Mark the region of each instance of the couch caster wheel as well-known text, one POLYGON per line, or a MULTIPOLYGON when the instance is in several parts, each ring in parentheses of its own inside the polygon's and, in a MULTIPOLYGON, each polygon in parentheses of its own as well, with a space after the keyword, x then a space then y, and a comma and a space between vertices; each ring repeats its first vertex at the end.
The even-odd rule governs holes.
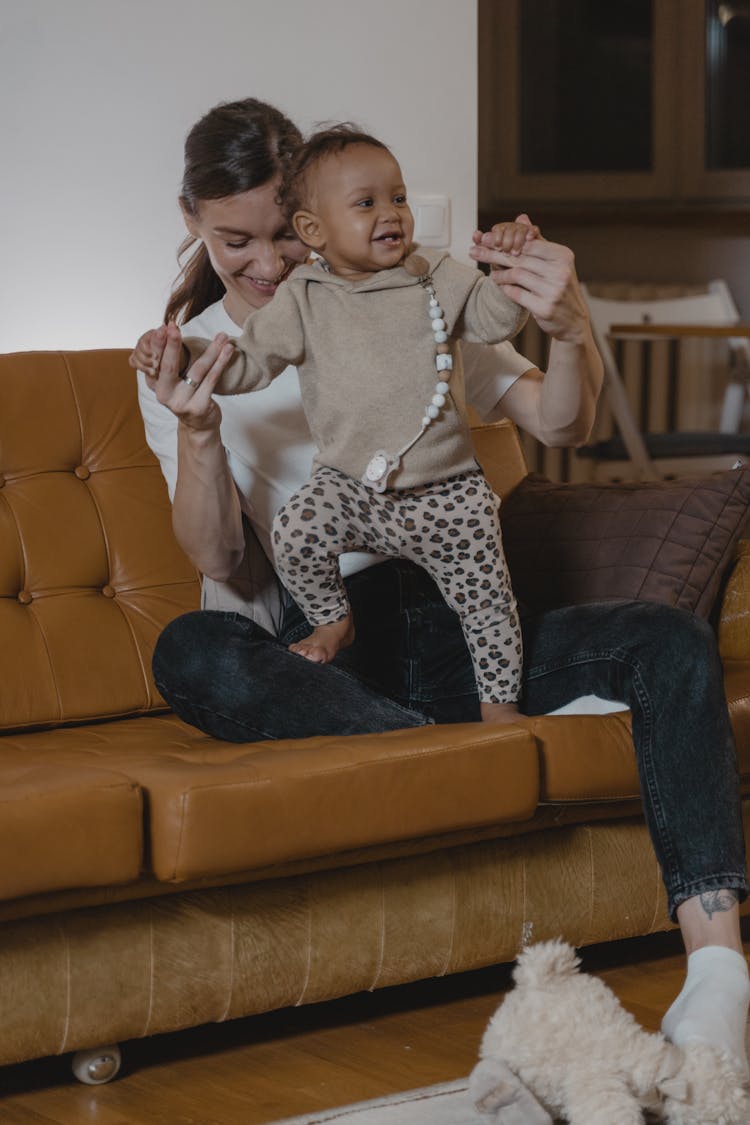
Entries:
POLYGON ((79 1051, 72 1056, 72 1070, 75 1077, 84 1084, 95 1085, 108 1083, 116 1076, 120 1069, 121 1063, 121 1053, 118 1044, 112 1044, 108 1046, 79 1051))

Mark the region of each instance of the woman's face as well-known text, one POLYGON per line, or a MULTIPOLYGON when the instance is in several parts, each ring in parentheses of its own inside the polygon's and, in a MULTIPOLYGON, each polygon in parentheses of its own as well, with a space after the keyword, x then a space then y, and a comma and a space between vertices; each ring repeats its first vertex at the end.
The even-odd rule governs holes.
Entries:
POLYGON ((226 288, 225 307, 228 314, 238 324, 242 324, 248 315, 271 300, 279 283, 284 279, 295 265, 305 260, 308 252, 284 219, 276 200, 279 184, 275 180, 261 186, 227 198, 199 201, 196 214, 183 213, 189 232, 204 243, 214 270, 226 288))

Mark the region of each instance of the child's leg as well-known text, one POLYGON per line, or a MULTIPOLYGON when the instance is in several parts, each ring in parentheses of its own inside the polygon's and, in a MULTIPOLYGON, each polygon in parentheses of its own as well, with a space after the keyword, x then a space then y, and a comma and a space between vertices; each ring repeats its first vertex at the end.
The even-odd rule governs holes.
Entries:
POLYGON ((290 650, 315 662, 326 663, 331 661, 339 650, 354 640, 352 616, 338 564, 338 556, 348 549, 349 530, 345 521, 339 518, 339 506, 334 485, 324 472, 318 472, 277 512, 272 527, 276 569, 282 581, 314 627, 309 636, 290 646, 290 650))
POLYGON ((511 721, 518 712, 517 703, 521 689, 522 641, 515 600, 502 547, 497 499, 480 472, 462 475, 423 492, 421 498, 414 497, 416 508, 407 527, 411 532, 412 543, 404 553, 426 569, 434 578, 447 602, 459 615, 477 678, 483 721, 511 721))
POLYGON ((343 553, 359 549, 374 550, 359 503, 359 491, 365 487, 332 469, 324 468, 318 470, 310 481, 295 493, 275 516, 272 529, 276 568, 281 579, 314 628, 309 636, 290 646, 290 650, 315 662, 326 663, 331 661, 340 649, 351 644, 354 638, 354 625, 337 558, 343 553))

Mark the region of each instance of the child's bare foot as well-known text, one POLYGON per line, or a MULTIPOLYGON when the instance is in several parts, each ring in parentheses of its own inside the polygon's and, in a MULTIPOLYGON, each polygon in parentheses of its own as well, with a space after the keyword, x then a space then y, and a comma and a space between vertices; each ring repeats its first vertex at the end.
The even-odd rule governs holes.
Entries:
POLYGON ((333 623, 316 627, 310 635, 302 640, 289 646, 289 651, 296 653, 313 662, 326 663, 331 661, 339 650, 351 644, 354 638, 353 616, 349 615, 333 623))
POLYGON ((481 717, 483 722, 505 722, 510 723, 515 721, 519 717, 520 713, 517 705, 512 703, 502 703, 480 702, 481 717))

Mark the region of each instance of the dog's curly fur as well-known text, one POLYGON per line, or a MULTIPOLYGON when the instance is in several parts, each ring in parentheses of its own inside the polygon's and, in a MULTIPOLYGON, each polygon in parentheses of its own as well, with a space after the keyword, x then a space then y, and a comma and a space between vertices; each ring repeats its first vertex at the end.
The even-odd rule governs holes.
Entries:
POLYGON ((670 1125, 749 1125, 750 1098, 726 1053, 698 1043, 682 1049, 668 1042, 662 1034, 646 1032, 622 1006, 609 988, 600 979, 580 972, 575 949, 560 940, 530 945, 520 956, 513 974, 516 987, 506 997, 488 1025, 480 1049, 480 1061, 471 1076, 471 1090, 477 1109, 491 1118, 495 1125, 552 1125, 556 1115, 571 1125, 642 1125, 644 1109, 670 1125))

